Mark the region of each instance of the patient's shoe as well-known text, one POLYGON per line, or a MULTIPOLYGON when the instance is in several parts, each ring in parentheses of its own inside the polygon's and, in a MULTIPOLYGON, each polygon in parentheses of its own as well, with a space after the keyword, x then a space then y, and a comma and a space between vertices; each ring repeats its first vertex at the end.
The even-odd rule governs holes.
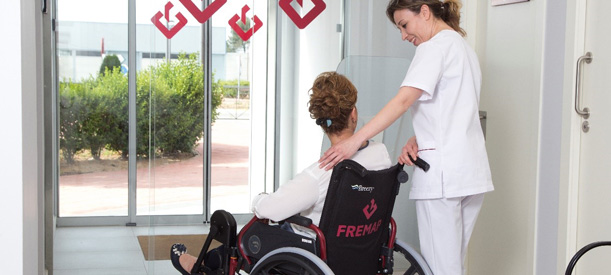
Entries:
POLYGON ((180 243, 177 243, 172 245, 171 249, 170 254, 171 261, 174 267, 184 275, 189 275, 190 273, 185 270, 180 264, 179 260, 180 256, 186 253, 187 249, 185 245, 180 243))

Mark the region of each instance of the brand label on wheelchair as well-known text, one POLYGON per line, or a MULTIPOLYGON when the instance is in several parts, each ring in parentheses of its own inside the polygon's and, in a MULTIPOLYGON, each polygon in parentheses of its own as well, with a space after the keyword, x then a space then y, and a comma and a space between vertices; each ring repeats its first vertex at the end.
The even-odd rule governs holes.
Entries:
POLYGON ((378 231, 380 226, 383 220, 381 219, 377 221, 369 224, 361 225, 339 225, 337 231, 337 237, 360 237, 372 234, 378 231))
POLYGON ((248 241, 248 246, 250 250, 253 254, 258 254, 261 248, 261 242, 258 236, 254 235, 250 237, 248 241))
POLYGON ((352 190, 355 190, 361 192, 373 192, 374 188, 375 187, 368 187, 360 185, 353 185, 351 186, 352 190))
POLYGON ((314 242, 312 240, 308 239, 306 239, 302 238, 301 241, 304 243, 311 244, 314 242))

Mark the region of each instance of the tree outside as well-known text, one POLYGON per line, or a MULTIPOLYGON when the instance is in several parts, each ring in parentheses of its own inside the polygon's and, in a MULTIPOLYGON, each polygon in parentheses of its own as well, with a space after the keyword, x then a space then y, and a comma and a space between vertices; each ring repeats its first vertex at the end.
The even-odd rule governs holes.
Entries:
MULTIPOLYGON (((227 48, 227 52, 236 52, 240 51, 242 52, 246 52, 250 42, 250 40, 246 41, 242 40, 242 38, 233 30, 232 30, 230 35, 226 42, 227 48)), ((242 23, 240 19, 237 24, 244 32, 248 31, 251 27, 251 20, 248 18, 246 18, 246 24, 242 23)))

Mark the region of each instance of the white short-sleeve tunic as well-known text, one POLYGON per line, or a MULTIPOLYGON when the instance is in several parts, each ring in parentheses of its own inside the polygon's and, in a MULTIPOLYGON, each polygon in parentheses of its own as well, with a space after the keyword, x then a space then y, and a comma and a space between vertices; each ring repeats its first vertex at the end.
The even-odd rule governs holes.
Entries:
POLYGON ((476 54, 462 37, 457 32, 450 30, 443 30, 427 41, 418 46, 413 60, 401 86, 415 87, 423 91, 422 97, 412 105, 413 125, 419 149, 419 156, 431 165, 428 172, 415 168, 410 195, 410 199, 430 199, 459 197, 493 191, 493 187, 484 138, 479 117, 479 103, 481 83, 481 72, 476 54))

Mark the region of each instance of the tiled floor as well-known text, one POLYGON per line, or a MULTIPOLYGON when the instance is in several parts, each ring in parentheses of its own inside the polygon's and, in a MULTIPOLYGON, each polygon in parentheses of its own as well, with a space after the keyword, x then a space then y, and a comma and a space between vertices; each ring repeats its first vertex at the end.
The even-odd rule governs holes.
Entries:
MULTIPOLYGON (((195 226, 167 226, 145 227, 122 227, 118 226, 98 227, 70 227, 58 228, 55 233, 54 248, 54 275, 144 275, 148 274, 152 275, 179 274, 173 267, 169 260, 161 261, 145 261, 136 236, 144 235, 189 234, 208 234, 209 228, 205 225, 197 225, 195 226)), ((401 274, 402 266, 406 266, 403 260, 396 257, 395 274, 401 274)))
POLYGON ((161 274, 178 274, 169 260, 163 261, 145 261, 136 236, 143 235, 189 234, 206 234, 210 230, 205 224, 196 226, 168 226, 144 227, 121 227, 117 226, 107 227, 74 227, 58 228, 55 233, 54 252, 54 275, 93 275, 128 274, 132 275, 161 274))

